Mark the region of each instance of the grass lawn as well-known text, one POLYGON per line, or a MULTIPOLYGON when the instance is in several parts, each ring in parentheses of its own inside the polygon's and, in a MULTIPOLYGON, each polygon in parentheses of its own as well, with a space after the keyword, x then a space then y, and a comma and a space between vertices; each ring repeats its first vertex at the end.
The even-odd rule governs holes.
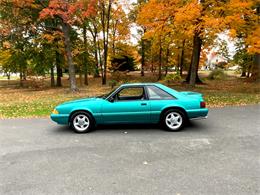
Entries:
MULTIPOLYGON (((0 82, 0 118, 27 117, 43 117, 48 116, 56 105, 65 101, 79 98, 95 96, 109 92, 112 89, 108 86, 102 86, 99 78, 90 78, 89 86, 80 87, 80 92, 73 94, 69 92, 67 79, 63 80, 64 88, 55 88, 43 87, 39 89, 25 88, 19 88, 19 82, 14 80, 9 82, 2 80, 0 82)), ((259 83, 250 83, 243 79, 232 76, 230 76, 222 81, 208 80, 204 79, 204 84, 192 89, 187 85, 179 83, 172 83, 168 86, 180 91, 195 91, 203 93, 208 107, 220 107, 232 105, 237 105, 260 104, 260 96, 259 83)), ((131 75, 128 76, 129 81, 134 82, 153 82, 157 79, 149 75, 140 79, 139 75, 131 75)))

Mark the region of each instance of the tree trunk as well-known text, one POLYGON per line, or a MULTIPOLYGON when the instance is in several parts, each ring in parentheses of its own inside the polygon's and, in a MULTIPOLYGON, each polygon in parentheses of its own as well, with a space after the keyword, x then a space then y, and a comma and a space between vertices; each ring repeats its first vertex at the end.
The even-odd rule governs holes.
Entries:
POLYGON ((169 58, 170 52, 169 45, 168 45, 166 53, 166 63, 165 72, 165 76, 166 76, 168 72, 168 68, 169 58))
POLYGON ((107 12, 106 9, 105 2, 102 3, 102 9, 101 20, 103 33, 103 47, 104 51, 103 58, 103 71, 102 84, 104 85, 106 84, 107 76, 107 66, 108 48, 108 42, 109 34, 110 20, 111 8, 112 4, 112 0, 109 0, 108 5, 107 12))
POLYGON ((183 65, 184 61, 184 54, 185 42, 185 38, 182 43, 182 46, 180 54, 179 63, 180 76, 184 75, 183 74, 183 67, 184 63, 183 65))
POLYGON ((27 75, 25 70, 24 69, 22 76, 23 74, 23 80, 26 81, 27 79, 27 75))
MULTIPOLYGON (((201 83, 203 82, 199 79, 198 72, 200 57, 202 43, 202 39, 200 37, 200 32, 196 32, 194 33, 193 42, 193 46, 192 57, 190 66, 188 75, 187 76, 186 80, 193 88, 195 85, 195 83, 201 83)), ((197 1, 202 5, 202 14, 206 14, 204 12, 206 8, 205 4, 204 6, 205 0, 199 0, 201 1, 197 1)), ((198 25, 199 25, 198 21, 197 24, 198 25)))
POLYGON ((94 52, 95 56, 95 66, 94 75, 95 79, 96 77, 100 77, 99 72, 99 65, 98 54, 98 50, 96 38, 95 36, 94 40, 95 54, 94 52))
POLYGON ((150 68, 152 73, 154 73, 154 59, 152 54, 151 57, 151 64, 150 68))
POLYGON ((56 51, 56 68, 57 72, 56 85, 57 87, 61 87, 62 85, 61 79, 62 75, 61 60, 60 61, 61 54, 60 56, 59 52, 56 51))
POLYGON ((252 69, 251 80, 254 81, 260 80, 260 54, 258 53, 256 54, 255 54, 254 58, 254 62, 252 66, 252 69))
POLYGON ((103 68, 103 63, 102 59, 101 54, 100 42, 98 40, 97 44, 98 50, 99 61, 101 72, 101 77, 103 78, 104 73, 103 68))
MULTIPOLYGON (((191 62, 189 69, 188 74, 186 78, 186 82, 189 83, 190 79, 191 71, 191 67, 192 63, 191 62)), ((196 75, 196 84, 202 84, 203 83, 200 79, 198 75, 198 70, 197 68, 196 75)))
POLYGON ((144 76, 144 72, 145 60, 145 55, 144 46, 145 48, 144 44, 144 41, 145 40, 141 39, 141 76, 144 76))
POLYGON ((250 76, 252 65, 249 65, 248 70, 247 68, 247 73, 246 77, 249 78, 250 76))
POLYGON ((20 71, 20 87, 23 87, 23 78, 22 71, 20 71))
POLYGON ((162 65, 162 41, 160 36, 160 41, 159 46, 160 44, 159 57, 159 67, 158 76, 158 80, 161 80, 162 75, 161 71, 162 65))
POLYGON ((72 57, 71 48, 70 32, 70 28, 69 24, 65 23, 62 23, 62 28, 64 35, 65 42, 64 40, 66 54, 68 65, 69 71, 70 89, 73 92, 79 91, 78 90, 76 83, 75 65, 74 65, 72 57))
POLYGON ((116 30, 117 22, 113 25, 112 32, 112 54, 114 57, 116 52, 115 49, 115 44, 116 34, 116 30))
MULTIPOLYGON (((252 79, 254 81, 259 81, 260 79, 260 53, 256 53, 254 57, 252 68, 251 80, 252 79)), ((260 4, 258 1, 257 6, 256 10, 258 12, 256 13, 258 17, 258 24, 260 24, 259 15, 260 17, 260 4)))
POLYGON ((193 42, 193 46, 192 61, 190 69, 190 74, 189 83, 193 88, 195 85, 196 81, 198 77, 198 70, 200 58, 200 56, 202 41, 200 37, 199 38, 199 33, 196 32, 194 36, 193 42))
POLYGON ((54 71, 54 68, 52 67, 50 68, 51 74, 51 87, 54 87, 55 85, 54 71))
POLYGON ((89 30, 92 36, 94 49, 95 62, 94 75, 93 73, 94 78, 100 77, 99 72, 99 65, 100 65, 99 61, 99 57, 98 57, 100 53, 99 54, 100 47, 98 45, 97 39, 98 33, 97 26, 96 28, 96 24, 97 23, 93 22, 93 29, 89 26, 88 30, 89 30))
MULTIPOLYGON (((83 27, 83 36, 84 52, 84 56, 83 60, 85 61, 83 61, 84 67, 84 84, 87 85, 88 85, 88 69, 87 65, 88 67, 87 62, 87 32, 85 24, 83 27)), ((82 71, 81 73, 82 70, 80 70, 80 82, 82 82, 82 73, 81 75, 82 71)))
POLYGON ((165 67, 165 72, 164 76, 167 76, 168 72, 168 67, 165 67))
POLYGON ((79 79, 81 88, 83 85, 83 81, 82 83, 83 78, 82 73, 82 67, 80 67, 79 74, 79 79))
MULTIPOLYGON (((143 38, 141 38, 141 76, 144 76, 144 72, 145 60, 145 43, 143 38)), ((145 35, 146 29, 144 28, 143 30, 145 35)))

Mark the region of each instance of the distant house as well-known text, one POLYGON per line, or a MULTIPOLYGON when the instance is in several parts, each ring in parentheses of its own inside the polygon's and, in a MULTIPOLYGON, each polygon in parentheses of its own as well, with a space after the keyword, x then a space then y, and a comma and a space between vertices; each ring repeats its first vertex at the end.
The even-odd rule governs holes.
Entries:
POLYGON ((226 59, 215 52, 211 52, 208 56, 207 54, 207 60, 206 64, 207 68, 205 69, 209 69, 213 70, 217 68, 218 66, 218 65, 222 64, 222 65, 227 63, 227 60, 226 59))

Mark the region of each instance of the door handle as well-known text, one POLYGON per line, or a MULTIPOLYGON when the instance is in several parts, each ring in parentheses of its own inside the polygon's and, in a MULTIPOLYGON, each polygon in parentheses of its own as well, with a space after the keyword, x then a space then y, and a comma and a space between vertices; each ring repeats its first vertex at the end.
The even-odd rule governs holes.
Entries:
POLYGON ((147 105, 147 103, 141 103, 142 107, 143 106, 147 105))

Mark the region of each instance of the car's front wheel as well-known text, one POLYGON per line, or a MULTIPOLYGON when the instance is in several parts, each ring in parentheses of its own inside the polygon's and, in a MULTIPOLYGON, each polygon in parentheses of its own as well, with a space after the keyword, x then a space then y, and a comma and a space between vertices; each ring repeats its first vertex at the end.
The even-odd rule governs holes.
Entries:
POLYGON ((172 131, 177 131, 181 130, 184 126, 186 122, 186 115, 180 110, 176 109, 172 109, 170 110, 169 110, 163 114, 162 121, 161 121, 164 125, 167 130, 172 131))
POLYGON ((93 121, 92 117, 89 113, 85 112, 75 112, 71 117, 70 123, 70 127, 77 133, 86 133, 90 131, 93 125, 93 121))

